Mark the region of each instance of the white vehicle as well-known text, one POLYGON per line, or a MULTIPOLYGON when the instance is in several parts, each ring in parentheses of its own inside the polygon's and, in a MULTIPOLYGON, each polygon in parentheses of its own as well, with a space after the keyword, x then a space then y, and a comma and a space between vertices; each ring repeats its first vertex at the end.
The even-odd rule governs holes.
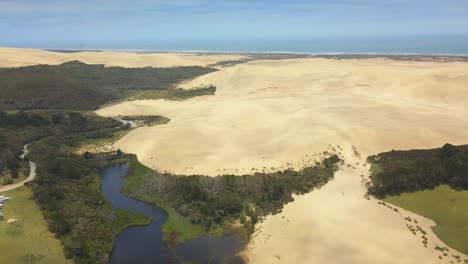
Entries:
POLYGON ((0 202, 2 202, 10 200, 10 197, 3 197, 5 198, 0 198, 0 202))

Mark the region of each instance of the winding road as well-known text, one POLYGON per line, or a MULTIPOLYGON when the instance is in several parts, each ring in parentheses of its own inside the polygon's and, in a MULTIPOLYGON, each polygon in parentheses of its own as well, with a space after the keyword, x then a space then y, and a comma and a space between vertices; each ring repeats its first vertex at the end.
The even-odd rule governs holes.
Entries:
MULTIPOLYGON (((36 175, 36 164, 35 162, 29 161, 30 170, 28 178, 20 182, 0 187, 0 192, 10 191, 11 190, 24 186, 24 184, 30 181, 34 180, 34 179, 36 175)), ((29 152, 28 148, 28 144, 25 144, 23 148, 23 152, 20 156, 21 159, 24 159, 25 157, 29 152)))

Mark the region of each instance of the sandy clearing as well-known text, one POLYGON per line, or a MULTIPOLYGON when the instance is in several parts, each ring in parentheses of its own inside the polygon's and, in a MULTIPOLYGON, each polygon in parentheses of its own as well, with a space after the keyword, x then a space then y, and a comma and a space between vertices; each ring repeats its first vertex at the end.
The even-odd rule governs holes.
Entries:
POLYGON ((183 85, 187 88, 202 84, 215 84, 218 89, 216 95, 181 102, 161 101, 141 101, 127 102, 99 110, 98 113, 105 116, 158 114, 171 118, 171 122, 163 126, 138 128, 114 144, 125 151, 136 153, 143 163, 153 168, 186 174, 199 173, 214 175, 225 173, 240 174, 275 167, 300 167, 312 163, 319 153, 330 148, 329 144, 343 148, 342 154, 354 168, 346 167, 336 175, 336 179, 321 189, 297 198, 295 202, 288 204, 280 215, 270 216, 258 226, 258 230, 243 255, 255 263, 441 263, 438 252, 433 250, 435 244, 444 245, 429 231, 429 247, 424 249, 420 235, 414 236, 407 228, 404 218, 409 215, 418 220, 427 232, 433 222, 400 209, 402 216, 372 200, 363 199, 365 189, 361 184, 361 175, 368 176, 368 167, 361 166, 366 156, 386 150, 437 147, 445 143, 466 144, 468 124, 466 114, 468 95, 468 63, 444 63, 395 61, 383 59, 358 60, 301 59, 276 61, 255 61, 222 69, 218 72, 208 74, 183 85), (352 156, 352 145, 361 152, 362 159, 352 156))
POLYGON ((40 64, 47 64, 56 65, 73 60, 77 60, 89 64, 103 64, 107 66, 136 67, 147 67, 145 66, 160 67, 189 66, 206 66, 220 61, 233 60, 238 60, 246 57, 233 54, 225 54, 201 55, 186 53, 144 53, 128 52, 106 51, 98 52, 88 51, 69 53, 63 53, 32 49, 4 48, 0 48, 0 67, 17 67, 40 64))

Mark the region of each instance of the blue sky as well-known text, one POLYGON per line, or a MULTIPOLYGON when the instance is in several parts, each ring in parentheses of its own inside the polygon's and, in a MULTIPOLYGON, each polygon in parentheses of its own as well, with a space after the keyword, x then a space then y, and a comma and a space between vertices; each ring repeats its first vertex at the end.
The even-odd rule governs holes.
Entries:
POLYGON ((239 0, 235 1, 221 0, 216 1, 210 0, 94 0, 0 0, 0 45, 40 46, 45 44, 69 46, 84 43, 90 46, 94 44, 113 41, 127 42, 138 41, 159 42, 210 41, 256 39, 274 39, 278 40, 299 39, 327 36, 387 36, 410 35, 468 35, 468 0, 319 0, 315 1, 295 0, 239 0))

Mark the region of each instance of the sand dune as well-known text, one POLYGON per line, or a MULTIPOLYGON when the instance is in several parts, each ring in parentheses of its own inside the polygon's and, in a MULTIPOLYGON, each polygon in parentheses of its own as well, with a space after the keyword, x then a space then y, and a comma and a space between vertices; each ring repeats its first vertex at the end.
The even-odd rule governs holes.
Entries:
MULTIPOLYGON (((428 148, 437 147, 447 142, 462 144, 468 142, 468 119, 466 115, 468 95, 468 63, 446 63, 395 61, 383 59, 357 60, 302 59, 275 61, 255 61, 227 68, 201 77, 183 86, 188 88, 201 84, 215 84, 218 89, 216 95, 181 102, 163 101, 141 101, 127 102, 97 111, 104 116, 157 114, 172 118, 168 125, 136 129, 116 143, 116 147, 135 153, 143 163, 153 168, 187 174, 201 173, 215 176, 224 173, 239 174, 276 167, 300 167, 312 163, 319 153, 334 146, 355 169, 346 166, 338 174, 335 180, 321 189, 297 198, 295 202, 287 205, 281 214, 269 217, 261 224, 244 254, 254 263, 439 263, 438 254, 433 251, 434 243, 443 245, 431 232, 429 248, 424 248, 421 239, 408 231, 404 217, 410 213, 398 214, 372 200, 363 199, 365 189, 361 184, 361 176, 368 177, 368 168, 362 165, 367 155, 394 149, 428 148), (361 159, 353 156, 352 145, 360 151, 361 159)), ((418 218, 427 231, 433 222, 418 218)))
POLYGON ((255 168, 284 166, 288 163, 300 165, 307 155, 323 151, 323 145, 352 143, 367 154, 375 153, 395 148, 425 148, 441 146, 444 142, 467 143, 468 137, 465 132, 468 127, 468 120, 465 115, 468 88, 464 80, 468 77, 468 64, 454 63, 446 64, 401 62, 382 60, 359 61, 355 60, 339 61, 334 60, 308 59, 304 60, 268 61, 256 61, 228 68, 203 76, 183 86, 192 87, 202 84, 215 84, 218 88, 215 96, 198 98, 184 102, 162 101, 133 101, 102 109, 97 112, 106 116, 157 114, 167 116, 172 120, 168 125, 137 129, 117 142, 117 146, 127 151, 137 153, 142 162, 154 168, 181 173, 201 173, 215 175, 224 172, 240 174, 255 168))
POLYGON ((32 49, 4 48, 0 48, 0 67, 17 67, 40 64, 47 64, 56 65, 73 60, 77 60, 89 64, 104 64, 108 66, 135 67, 147 67, 145 66, 160 67, 187 66, 206 66, 220 61, 233 60, 238 60, 244 58, 244 56, 238 55, 221 54, 207 55, 201 55, 185 53, 145 53, 127 52, 105 51, 99 52, 87 51, 72 53, 63 53, 32 49))

